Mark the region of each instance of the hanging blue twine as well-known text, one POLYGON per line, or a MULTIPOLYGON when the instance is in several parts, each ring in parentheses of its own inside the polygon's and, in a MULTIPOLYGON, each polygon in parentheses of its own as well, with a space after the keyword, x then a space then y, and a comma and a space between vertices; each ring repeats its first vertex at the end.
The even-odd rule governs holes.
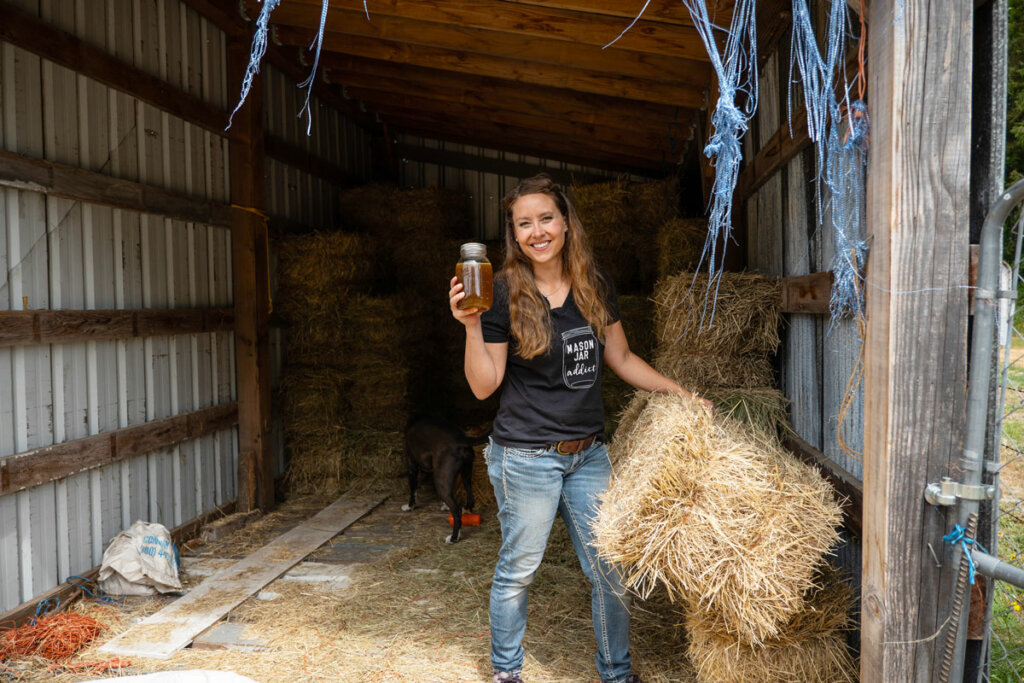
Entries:
MULTIPOLYGON (((835 235, 835 254, 831 263, 834 279, 830 302, 830 312, 833 323, 839 319, 862 316, 864 311, 863 273, 868 249, 866 240, 853 239, 863 219, 870 121, 865 103, 859 100, 850 103, 850 86, 841 61, 845 53, 847 5, 845 0, 832 0, 826 30, 824 55, 819 49, 806 0, 793 0, 793 34, 790 59, 790 83, 795 82, 794 71, 798 72, 803 91, 809 138, 815 144, 817 169, 815 176, 817 214, 820 226, 829 218, 835 235), (827 206, 822 205, 822 182, 828 190, 829 198, 827 206)), ((790 118, 792 114, 792 87, 788 95, 790 118)))
POLYGON ((748 129, 748 122, 757 107, 758 93, 757 77, 756 0, 737 0, 721 54, 714 33, 723 29, 712 23, 704 0, 683 0, 707 50, 719 87, 719 97, 711 118, 712 133, 703 151, 715 170, 708 212, 708 232, 697 271, 707 262, 708 278, 701 327, 713 321, 718 288, 725 251, 732 229, 731 217, 734 192, 742 159, 741 139, 748 129), (712 299, 711 312, 707 315, 708 298, 712 299), (716 253, 719 239, 722 245, 722 254, 716 253), (743 97, 742 108, 736 101, 743 97))
POLYGON ((951 532, 943 537, 943 541, 953 546, 960 544, 963 552, 968 561, 969 579, 970 584, 975 584, 976 566, 973 560, 970 546, 975 546, 983 552, 986 552, 984 548, 973 539, 966 537, 966 529, 956 524, 951 532))
MULTIPOLYGON (((234 116, 244 103, 250 91, 252 82, 260 70, 260 65, 267 49, 270 15, 282 0, 261 0, 262 7, 257 21, 250 54, 250 59, 242 83, 239 101, 229 117, 229 121, 226 128, 230 128, 234 116)), ((308 48, 315 52, 313 67, 308 77, 298 87, 307 89, 305 101, 297 116, 300 118, 305 113, 307 117, 307 136, 311 135, 312 114, 310 101, 323 43, 326 22, 329 6, 329 0, 322 0, 322 8, 317 35, 308 48)), ((369 15, 366 0, 364 0, 364 10, 369 21, 369 15)))

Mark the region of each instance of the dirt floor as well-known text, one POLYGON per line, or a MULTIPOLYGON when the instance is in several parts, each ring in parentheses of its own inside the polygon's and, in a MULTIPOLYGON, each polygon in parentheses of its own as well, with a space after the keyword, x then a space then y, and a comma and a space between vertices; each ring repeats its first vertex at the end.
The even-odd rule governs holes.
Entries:
MULTIPOLYGON (((195 644, 166 660, 132 659, 121 675, 188 669, 232 671, 260 681, 364 681, 473 682, 490 680, 487 603, 492 571, 499 543, 499 530, 493 509, 484 509, 479 527, 465 527, 461 542, 445 546, 448 522, 429 486, 423 487, 417 511, 401 513, 402 483, 396 481, 382 504, 234 610, 195 644)), ((524 675, 531 683, 598 680, 593 661, 595 646, 590 624, 589 585, 581 573, 562 523, 558 521, 543 565, 531 589, 524 675)), ((191 544, 182 549, 184 583, 191 585, 248 554, 321 510, 332 500, 308 498, 286 502, 278 510, 213 545, 191 544)), ((633 622, 634 667, 648 682, 694 681, 692 670, 685 658, 679 617, 664 605, 636 604, 633 622)), ((111 659, 94 648, 173 599, 165 598, 131 598, 111 607, 86 601, 72 608, 95 617, 108 627, 94 646, 70 661, 75 667, 111 659)), ((83 668, 48 671, 46 663, 20 661, 0 666, 0 681, 95 681, 83 668)))

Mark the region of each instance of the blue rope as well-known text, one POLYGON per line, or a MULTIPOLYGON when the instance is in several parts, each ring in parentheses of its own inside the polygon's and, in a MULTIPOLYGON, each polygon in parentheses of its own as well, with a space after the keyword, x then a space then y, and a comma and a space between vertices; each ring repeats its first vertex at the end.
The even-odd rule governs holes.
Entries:
POLYGON ((269 19, 272 12, 279 5, 281 0, 260 0, 262 4, 261 11, 256 23, 256 28, 251 49, 250 58, 242 83, 239 101, 229 117, 228 128, 230 128, 234 116, 244 103, 247 97, 254 79, 259 72, 262 59, 266 52, 269 29, 269 19))
MULTIPOLYGON (((269 29, 270 15, 282 0, 260 0, 263 6, 257 19, 251 50, 250 59, 242 83, 239 100, 231 114, 226 128, 230 128, 234 116, 244 103, 249 93, 253 81, 260 69, 260 64, 266 52, 269 29)), ((310 100, 324 40, 324 35, 330 0, 322 0, 322 8, 317 35, 308 48, 315 51, 314 63, 310 74, 298 87, 307 89, 305 101, 297 116, 301 118, 305 112, 307 119, 307 136, 311 135, 312 114, 310 100)), ((363 1, 367 20, 370 19, 366 0, 363 1)))
POLYGON ((701 37, 718 80, 719 96, 711 120, 713 131, 703 151, 715 170, 708 212, 708 233, 696 272, 707 262, 708 281, 701 321, 701 328, 707 315, 708 297, 714 289, 708 326, 713 321, 721 270, 732 227, 731 218, 733 196, 743 155, 740 140, 748 129, 749 120, 757 108, 758 94, 756 20, 756 0, 737 0, 721 54, 714 32, 725 30, 712 23, 704 0, 683 0, 701 37), (719 238, 723 246, 721 255, 716 252, 719 238), (741 107, 736 102, 741 96, 745 99, 741 107))
MULTIPOLYGON (((868 250, 867 241, 853 238, 863 220, 863 213, 870 121, 865 103, 859 100, 850 103, 850 84, 846 77, 842 62, 846 51, 847 5, 845 0, 831 0, 825 39, 825 53, 820 52, 806 0, 793 0, 793 33, 790 58, 790 83, 795 82, 794 71, 798 71, 803 90, 809 137, 816 149, 816 202, 819 225, 823 225, 827 214, 835 233, 836 251, 831 266, 834 278, 829 310, 833 323, 838 319, 863 316, 864 308, 863 272, 868 250), (822 182, 831 195, 826 208, 822 204, 822 182)), ((792 86, 787 96, 789 113, 792 118, 792 86)))
POLYGON ((969 579, 970 584, 975 584, 976 568, 971 552, 970 546, 974 545, 983 552, 987 552, 984 548, 973 539, 966 537, 966 529, 956 524, 951 532, 943 537, 944 542, 954 545, 961 544, 964 555, 968 559, 969 579))
POLYGON ((60 607, 61 601, 58 597, 44 599, 38 602, 36 608, 34 617, 29 621, 32 625, 36 624, 38 618, 47 616, 47 615, 56 613, 60 607))
POLYGON ((98 595, 89 589, 87 584, 90 583, 90 580, 78 575, 72 575, 66 578, 65 582, 80 589, 94 599, 105 604, 118 604, 122 601, 114 598, 107 595, 103 595, 101 590, 97 588, 97 591, 102 594, 98 595))

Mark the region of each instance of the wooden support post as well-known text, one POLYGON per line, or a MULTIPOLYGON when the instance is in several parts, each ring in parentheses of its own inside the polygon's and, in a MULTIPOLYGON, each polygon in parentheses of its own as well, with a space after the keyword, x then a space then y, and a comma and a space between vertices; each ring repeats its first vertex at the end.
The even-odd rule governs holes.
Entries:
POLYGON ((957 517, 927 504, 923 497, 924 486, 946 474, 959 479, 957 463, 964 432, 966 363, 970 142, 973 4, 972 0, 924 0, 907 4, 892 0, 871 0, 869 16, 871 78, 868 83, 872 122, 867 201, 867 226, 871 249, 867 275, 867 331, 865 345, 865 427, 861 679, 867 683, 937 680, 943 637, 933 637, 949 615, 952 567, 946 562, 942 539, 957 517))
MULTIPOLYGON (((243 107, 234 115, 233 126, 239 130, 230 143, 230 186, 232 207, 232 239, 237 389, 239 410, 239 463, 238 496, 239 510, 245 512, 255 507, 268 510, 273 506, 274 498, 270 389, 268 237, 264 209, 265 192, 264 165, 263 94, 262 78, 257 75, 243 107)), ((228 51, 229 91, 233 103, 239 94, 241 81, 249 60, 249 40, 236 38, 231 40, 228 51)))

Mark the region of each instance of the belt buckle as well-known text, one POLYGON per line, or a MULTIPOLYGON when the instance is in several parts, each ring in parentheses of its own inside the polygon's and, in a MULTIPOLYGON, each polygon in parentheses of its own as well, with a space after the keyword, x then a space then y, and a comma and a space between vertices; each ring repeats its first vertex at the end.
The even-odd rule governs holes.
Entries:
POLYGON ((565 450, 562 448, 568 444, 574 444, 575 442, 560 441, 556 443, 556 453, 563 455, 567 455, 575 453, 577 451, 565 450))

